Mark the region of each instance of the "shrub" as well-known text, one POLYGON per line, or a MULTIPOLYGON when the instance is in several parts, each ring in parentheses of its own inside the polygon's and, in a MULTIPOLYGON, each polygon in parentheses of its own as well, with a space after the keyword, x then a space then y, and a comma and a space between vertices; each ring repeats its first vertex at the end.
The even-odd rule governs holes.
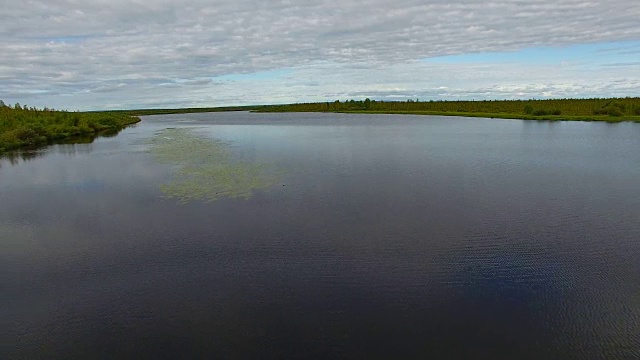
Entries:
POLYGON ((607 114, 610 116, 614 116, 618 117, 623 115, 623 113, 621 109, 617 107, 611 107, 607 110, 607 114))
POLYGON ((12 131, 14 135, 13 135, 16 139, 24 142, 28 142, 29 140, 34 138, 38 135, 36 131, 32 127, 26 126, 21 126, 12 131))
POLYGON ((599 115, 606 115, 619 117, 624 115, 626 107, 625 105, 619 102, 615 101, 609 101, 603 107, 594 110, 594 114, 599 115))
POLYGON ((527 114, 532 114, 534 111, 533 107, 530 105, 526 105, 524 108, 524 112, 527 114))

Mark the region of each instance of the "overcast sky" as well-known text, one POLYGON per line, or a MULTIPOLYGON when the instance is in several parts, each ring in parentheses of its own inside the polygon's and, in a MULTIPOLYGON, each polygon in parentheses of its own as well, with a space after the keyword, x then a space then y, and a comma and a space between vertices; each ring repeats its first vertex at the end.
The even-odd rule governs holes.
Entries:
POLYGON ((640 0, 549 0, 527 1, 446 0, 398 1, 306 0, 302 1, 100 0, 0 0, 0 98, 6 102, 75 110, 132 108, 216 106, 358 99, 498 99, 527 98, 640 96, 640 0))

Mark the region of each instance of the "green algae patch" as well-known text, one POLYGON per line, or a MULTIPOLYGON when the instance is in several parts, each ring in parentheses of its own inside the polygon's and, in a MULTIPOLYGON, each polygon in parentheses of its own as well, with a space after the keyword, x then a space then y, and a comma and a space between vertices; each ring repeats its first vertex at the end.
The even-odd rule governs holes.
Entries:
POLYGON ((230 143, 223 141, 200 136, 191 129, 176 129, 172 128, 160 131, 149 141, 150 151, 159 162, 173 165, 173 179, 166 183, 161 185, 160 189, 166 197, 178 199, 180 203, 198 200, 211 202, 223 198, 241 198, 248 199, 257 190, 271 187, 279 180, 279 176, 264 164, 239 160, 232 156, 230 143))

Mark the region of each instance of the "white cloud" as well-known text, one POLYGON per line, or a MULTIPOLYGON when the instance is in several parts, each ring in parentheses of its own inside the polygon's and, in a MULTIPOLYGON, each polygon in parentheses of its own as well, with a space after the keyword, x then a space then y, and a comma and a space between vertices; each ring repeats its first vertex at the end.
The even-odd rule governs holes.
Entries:
MULTIPOLYGON (((0 98, 34 105, 79 108, 162 106, 196 106, 313 100, 322 100, 332 96, 362 93, 409 97, 416 94, 445 94, 436 87, 447 86, 447 97, 466 97, 469 93, 500 97, 516 94, 532 94, 526 83, 539 83, 545 86, 564 86, 565 90, 544 90, 555 96, 592 94, 600 88, 605 96, 627 91, 626 95, 638 95, 639 69, 630 61, 611 61, 610 64, 629 63, 625 66, 603 66, 588 75, 565 63, 565 71, 552 69, 553 79, 545 66, 506 68, 493 64, 454 65, 443 68, 420 65, 416 60, 436 56, 474 52, 504 52, 538 46, 567 46, 572 44, 640 40, 640 2, 624 0, 594 1, 567 0, 530 2, 511 0, 497 2, 472 0, 458 1, 324 1, 143 1, 105 0, 95 1, 54 0, 21 2, 2 0, 0 18, 0 98), (294 74, 255 83, 245 80, 233 83, 210 81, 221 75, 283 69, 295 69, 294 74), (627 79, 627 83, 615 85, 614 79, 627 79)), ((638 51, 638 46, 624 50, 632 54, 638 51)))

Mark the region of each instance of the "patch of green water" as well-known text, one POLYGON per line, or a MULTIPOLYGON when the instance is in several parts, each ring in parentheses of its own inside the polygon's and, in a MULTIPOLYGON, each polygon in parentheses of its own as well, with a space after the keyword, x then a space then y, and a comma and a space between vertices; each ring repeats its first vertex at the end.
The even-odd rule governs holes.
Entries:
POLYGON ((182 203, 195 200, 214 201, 224 197, 231 198, 249 198, 256 190, 268 188, 275 184, 279 179, 278 175, 272 171, 264 164, 238 160, 233 157, 230 151, 230 144, 223 141, 200 136, 191 129, 166 129, 157 133, 153 138, 149 140, 150 150, 157 160, 163 163, 174 165, 173 180, 161 185, 161 190, 166 197, 178 199, 182 203))

